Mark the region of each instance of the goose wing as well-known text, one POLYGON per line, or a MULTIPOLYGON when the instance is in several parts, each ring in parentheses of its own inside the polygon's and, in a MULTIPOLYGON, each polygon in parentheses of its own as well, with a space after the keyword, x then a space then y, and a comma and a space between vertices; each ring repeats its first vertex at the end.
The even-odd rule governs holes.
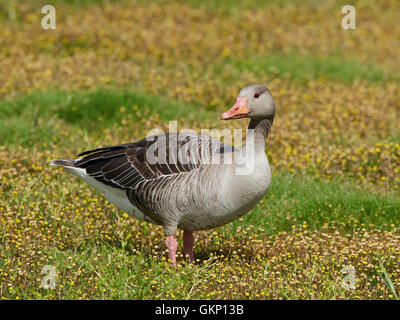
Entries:
POLYGON ((217 157, 226 152, 231 152, 235 150, 234 148, 221 142, 220 140, 207 136, 185 133, 171 133, 151 136, 137 142, 105 147, 87 151, 79 154, 80 158, 74 164, 75 167, 84 168, 87 174, 93 177, 97 180, 105 184, 116 188, 125 189, 135 189, 139 183, 148 180, 155 180, 161 177, 177 175, 183 173, 187 173, 197 168, 202 164, 211 163, 213 158, 217 157))

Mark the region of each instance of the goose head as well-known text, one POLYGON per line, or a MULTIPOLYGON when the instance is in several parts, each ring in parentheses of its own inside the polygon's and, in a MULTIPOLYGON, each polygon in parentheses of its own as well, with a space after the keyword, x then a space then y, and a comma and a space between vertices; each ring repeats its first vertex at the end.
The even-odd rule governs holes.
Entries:
POLYGON ((274 100, 269 90, 265 85, 259 84, 253 84, 243 88, 240 92, 233 107, 221 115, 221 120, 227 120, 245 118, 250 118, 256 120, 262 120, 274 115, 275 113, 275 107, 274 100))

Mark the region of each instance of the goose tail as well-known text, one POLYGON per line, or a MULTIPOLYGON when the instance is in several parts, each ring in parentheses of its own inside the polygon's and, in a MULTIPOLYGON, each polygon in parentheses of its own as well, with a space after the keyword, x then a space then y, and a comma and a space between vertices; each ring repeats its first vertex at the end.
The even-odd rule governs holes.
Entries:
POLYGON ((76 160, 70 159, 54 159, 56 160, 51 160, 50 163, 51 166, 66 167, 74 167, 76 162, 76 160))

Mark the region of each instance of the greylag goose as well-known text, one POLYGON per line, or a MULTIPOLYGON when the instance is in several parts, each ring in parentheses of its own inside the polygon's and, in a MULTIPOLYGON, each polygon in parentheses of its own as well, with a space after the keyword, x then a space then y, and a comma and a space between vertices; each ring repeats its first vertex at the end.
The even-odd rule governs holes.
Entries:
POLYGON ((78 155, 78 159, 51 160, 51 165, 60 166, 82 179, 91 186, 103 193, 106 198, 118 208, 137 218, 160 225, 164 228, 169 259, 176 268, 177 241, 175 235, 178 228, 183 230, 184 253, 190 262, 194 262, 193 251, 194 238, 192 232, 214 228, 228 223, 240 217, 251 210, 267 192, 271 181, 271 171, 265 152, 265 142, 273 122, 275 111, 274 101, 270 92, 266 86, 260 84, 248 85, 241 90, 233 107, 221 115, 222 120, 237 119, 246 117, 250 119, 244 146, 239 150, 216 139, 209 136, 185 133, 171 133, 154 135, 136 142, 100 148, 84 152, 78 155))

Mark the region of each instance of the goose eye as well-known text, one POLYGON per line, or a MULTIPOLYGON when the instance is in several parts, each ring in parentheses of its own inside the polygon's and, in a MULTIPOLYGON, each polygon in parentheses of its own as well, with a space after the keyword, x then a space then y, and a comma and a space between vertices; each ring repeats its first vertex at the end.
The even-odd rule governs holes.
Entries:
POLYGON ((254 98, 258 98, 260 95, 261 94, 257 93, 254 95, 254 98))

